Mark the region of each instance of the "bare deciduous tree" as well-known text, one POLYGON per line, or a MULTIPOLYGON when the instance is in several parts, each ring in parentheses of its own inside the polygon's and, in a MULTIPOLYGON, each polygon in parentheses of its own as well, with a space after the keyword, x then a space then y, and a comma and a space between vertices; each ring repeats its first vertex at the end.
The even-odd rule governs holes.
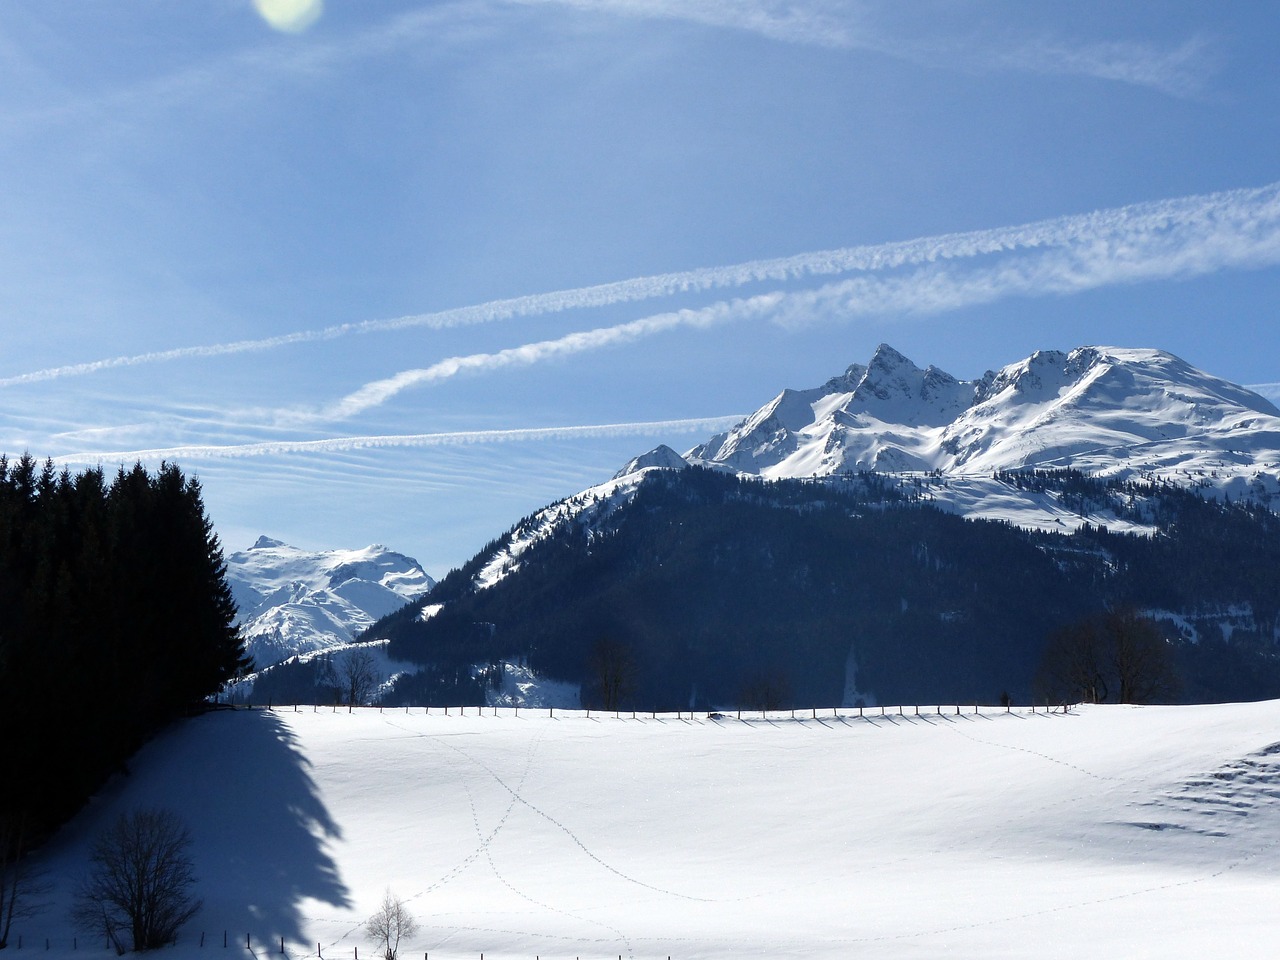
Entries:
POLYGON ((1178 685, 1172 647, 1154 622, 1130 610, 1116 610, 1073 624, 1054 633, 1046 645, 1036 680, 1038 694, 1050 702, 1080 701, 1094 703, 1106 702, 1113 694, 1119 703, 1146 703, 1168 699, 1177 692, 1178 685))
POLYGON ((1107 664, 1104 637, 1099 620, 1095 618, 1072 624, 1055 631, 1049 638, 1042 656, 1035 684, 1038 695, 1048 702, 1069 702, 1102 703, 1108 699, 1107 664))
POLYGON ((410 938, 416 934, 418 927, 416 921, 408 911, 403 902, 388 889, 379 908, 366 922, 365 931, 378 945, 383 954, 384 960, 396 960, 396 956, 401 940, 410 938))
POLYGON ((187 852, 191 842, 189 832, 173 812, 161 809, 144 809, 122 814, 95 842, 90 852, 90 870, 77 891, 72 918, 80 926, 103 933, 121 955, 125 950, 126 936, 135 952, 157 948, 172 942, 179 928, 199 910, 201 903, 190 896, 189 889, 194 883, 192 864, 187 852))
POLYGON ((1140 704, 1167 700, 1177 692, 1179 685, 1171 647, 1156 623, 1130 610, 1113 612, 1107 620, 1111 635, 1112 660, 1118 685, 1118 700, 1122 703, 1140 704))
POLYGON ((372 699, 382 681, 382 677, 376 670, 376 661, 372 653, 367 649, 356 649, 348 652, 338 668, 338 679, 342 695, 346 703, 352 705, 366 704, 372 699))
POLYGON ((587 666, 589 683, 601 708, 607 711, 619 710, 624 699, 630 696, 635 681, 636 667, 634 658, 629 647, 616 639, 606 637, 597 641, 591 651, 587 666))
POLYGON ((24 857, 26 844, 29 839, 26 834, 27 816, 22 812, 1 812, 0 817, 0 949, 6 948, 14 919, 27 919, 40 909, 32 901, 32 896, 44 892, 46 888, 32 874, 24 857))
POLYGON ((749 710, 771 711, 785 709, 792 701, 791 687, 785 674, 781 669, 761 669, 750 675, 743 684, 739 694, 739 701, 742 707, 749 710))

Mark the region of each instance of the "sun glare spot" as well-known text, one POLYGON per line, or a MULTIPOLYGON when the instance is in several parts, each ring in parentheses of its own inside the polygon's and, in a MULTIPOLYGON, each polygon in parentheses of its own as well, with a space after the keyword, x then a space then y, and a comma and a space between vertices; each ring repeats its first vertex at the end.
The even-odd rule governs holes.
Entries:
POLYGON ((301 32, 313 24, 323 12, 323 0, 253 0, 254 6, 266 22, 275 29, 287 32, 301 32))

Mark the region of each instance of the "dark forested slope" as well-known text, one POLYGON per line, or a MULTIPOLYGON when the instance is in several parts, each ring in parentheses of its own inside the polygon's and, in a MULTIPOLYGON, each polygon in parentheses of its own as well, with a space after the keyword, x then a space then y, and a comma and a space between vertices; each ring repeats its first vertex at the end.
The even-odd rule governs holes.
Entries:
POLYGON ((1003 523, 965 520, 929 506, 908 486, 870 474, 841 480, 760 482, 704 470, 651 472, 632 499, 597 522, 565 521, 521 554, 517 568, 483 591, 474 588, 474 575, 489 551, 443 580, 425 600, 381 621, 365 638, 389 638, 391 654, 426 665, 435 681, 404 678, 401 691, 420 700, 455 701, 458 691, 441 677, 464 675, 466 665, 522 658, 539 674, 582 683, 587 700, 606 701, 609 672, 622 675, 623 702, 644 707, 715 707, 759 703, 832 704, 861 696, 881 702, 963 701, 1028 698, 1045 639, 1055 629, 1109 607, 1128 606, 1175 615, 1166 626, 1181 666, 1183 699, 1232 699, 1280 695, 1280 672, 1274 642, 1280 582, 1280 518, 1260 508, 1207 501, 1181 488, 1147 483, 1112 483, 1065 472, 1004 475, 1008 484, 1034 484, 1082 510, 1104 502, 1111 511, 1156 528, 1155 536, 1122 536, 1088 525, 1071 536, 1030 532, 1003 523), (444 607, 428 620, 418 615, 425 603, 444 607))

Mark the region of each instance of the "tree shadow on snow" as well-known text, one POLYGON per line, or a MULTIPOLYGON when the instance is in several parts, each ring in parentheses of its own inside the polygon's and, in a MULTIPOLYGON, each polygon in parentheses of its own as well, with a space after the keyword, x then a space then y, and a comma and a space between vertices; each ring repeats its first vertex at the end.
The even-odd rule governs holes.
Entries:
POLYGON ((268 711, 237 712, 233 714, 200 718, 207 723, 237 725, 236 735, 222 740, 235 748, 229 756, 215 750, 204 756, 186 758, 184 771, 201 813, 192 819, 197 858, 196 866, 206 904, 192 924, 204 924, 210 936, 227 929, 233 942, 247 934, 259 943, 305 942, 300 905, 305 898, 340 909, 350 908, 350 898, 328 846, 341 840, 341 830, 328 813, 309 771, 311 764, 299 750, 293 734, 278 716, 268 711))
POLYGON ((142 807, 169 807, 189 828, 192 841, 190 852, 196 879, 193 895, 203 900, 202 910, 179 932, 180 943, 200 939, 210 946, 221 946, 225 931, 228 946, 242 946, 249 935, 257 952, 273 943, 278 952, 281 938, 293 944, 304 943, 302 902, 311 899, 310 912, 316 915, 351 907, 350 897, 328 848, 341 839, 341 831, 327 810, 310 773, 310 765, 283 719, 270 712, 257 710, 211 713, 175 725, 129 760, 130 775, 115 778, 58 837, 48 866, 57 871, 66 902, 75 878, 84 872, 90 845, 101 830, 123 812, 142 807))

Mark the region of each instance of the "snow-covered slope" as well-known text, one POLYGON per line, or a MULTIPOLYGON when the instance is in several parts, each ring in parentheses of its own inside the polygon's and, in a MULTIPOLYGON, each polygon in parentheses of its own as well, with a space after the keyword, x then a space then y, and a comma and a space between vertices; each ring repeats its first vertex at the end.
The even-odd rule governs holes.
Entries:
POLYGON ((379 618, 426 592, 434 583, 415 560, 374 544, 361 550, 304 551, 263 536, 248 550, 227 556, 227 579, 240 611, 240 623, 249 651, 259 669, 297 654, 345 644, 379 618))
POLYGON ((468 958, 600 957, 765 960, 1076 958, 1087 956, 1186 958, 1270 956, 1280 938, 1280 702, 1187 707, 1090 707, 1064 714, 893 710, 747 720, 670 715, 622 717, 525 710, 359 710, 220 713, 185 721, 153 744, 43 852, 48 908, 12 931, 48 960, 110 960, 101 940, 81 933, 76 951, 66 909, 94 836, 121 811, 156 805, 171 807, 190 825, 201 910, 159 960, 281 956, 340 960, 377 955, 361 928, 388 888, 405 902, 421 931, 400 946, 401 957, 468 958))

